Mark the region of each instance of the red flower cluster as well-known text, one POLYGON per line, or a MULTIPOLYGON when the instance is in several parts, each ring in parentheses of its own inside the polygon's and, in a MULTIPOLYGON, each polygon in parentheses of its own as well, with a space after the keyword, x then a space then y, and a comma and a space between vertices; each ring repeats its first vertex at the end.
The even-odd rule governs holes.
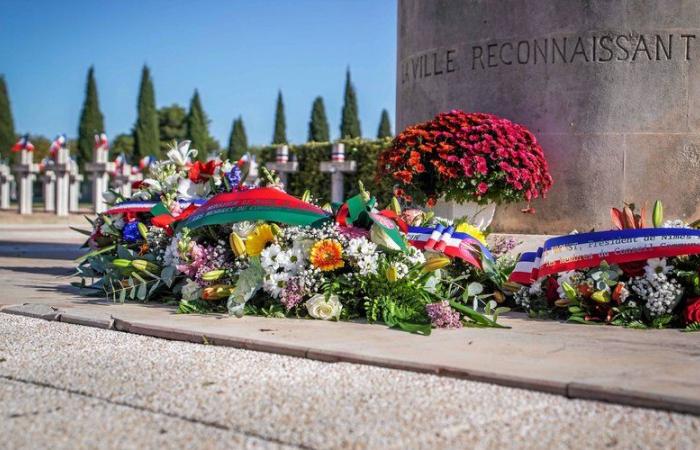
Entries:
POLYGON ((444 195, 447 200, 485 202, 492 201, 497 203, 530 200, 546 193, 553 184, 542 149, 533 134, 523 126, 490 114, 470 113, 454 110, 447 113, 441 113, 432 120, 409 127, 395 138, 392 146, 381 154, 379 160, 379 175, 388 175, 398 182, 396 195, 409 201, 424 202, 431 206, 444 195))
POLYGON ((685 307, 683 311, 683 316, 684 322, 688 325, 694 323, 700 323, 700 297, 696 297, 688 299, 685 307))
POLYGON ((192 182, 197 183, 201 183, 208 180, 214 173, 216 169, 221 163, 220 161, 212 160, 204 163, 197 161, 189 167, 188 177, 192 182))

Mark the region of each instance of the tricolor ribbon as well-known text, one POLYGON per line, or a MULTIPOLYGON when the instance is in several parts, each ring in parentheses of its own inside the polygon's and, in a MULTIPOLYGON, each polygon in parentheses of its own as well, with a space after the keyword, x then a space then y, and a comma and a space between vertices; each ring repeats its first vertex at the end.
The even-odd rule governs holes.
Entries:
POLYGON ((604 261, 611 264, 619 264, 655 258, 695 254, 700 254, 700 230, 685 228, 643 228, 584 233, 558 237, 547 240, 536 252, 528 252, 522 254, 509 280, 521 284, 529 284, 541 277, 571 270, 578 270, 597 266, 604 261))
POLYGON ((483 267, 482 260, 485 259, 494 263, 494 258, 490 251, 478 240, 467 233, 455 232, 453 227, 445 227, 439 224, 434 227, 420 227, 410 226, 408 229, 407 238, 410 244, 417 248, 423 250, 440 252, 452 257, 458 257, 479 268, 483 267), (481 256, 480 260, 475 257, 476 250, 481 256))

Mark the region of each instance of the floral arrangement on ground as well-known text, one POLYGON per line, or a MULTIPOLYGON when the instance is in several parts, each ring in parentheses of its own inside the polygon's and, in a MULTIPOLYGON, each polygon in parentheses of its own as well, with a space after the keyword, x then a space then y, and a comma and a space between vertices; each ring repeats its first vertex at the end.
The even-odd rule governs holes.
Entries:
POLYGON ((334 320, 364 319, 418 334, 430 334, 432 328, 499 327, 498 316, 508 310, 501 288, 515 262, 504 255, 513 245, 504 241, 489 251, 483 231, 463 221, 451 221, 417 209, 402 209, 396 197, 384 210, 361 185, 359 194, 340 204, 319 205, 308 191, 299 199, 287 194, 275 174, 264 170, 259 185, 246 185, 246 163, 216 160, 191 162, 196 153, 185 141, 168 151, 168 159, 151 165, 149 178, 134 186, 134 193, 129 199, 110 191, 106 196, 111 208, 94 218, 86 245, 92 250, 78 260, 77 272, 84 292, 121 301, 156 301, 177 304, 180 313, 227 312, 234 316, 256 315, 334 320))
MULTIPOLYGON (((532 318, 555 318, 583 324, 608 324, 636 328, 684 327, 684 331, 700 331, 700 221, 689 225, 681 220, 663 220, 663 205, 657 201, 654 206, 650 224, 644 207, 640 214, 635 213, 635 205, 625 205, 623 209, 612 208, 611 214, 615 230, 610 232, 588 233, 589 237, 581 239, 575 233, 557 243, 573 250, 564 270, 555 270, 543 276, 534 275, 540 270, 532 264, 558 251, 546 248, 537 254, 523 255, 510 278, 519 280, 522 284, 513 284, 515 305, 526 310, 532 318), (585 259, 586 248, 595 248, 594 259, 585 259), (585 248, 576 247, 579 242, 588 242, 585 248)), ((552 265, 561 263, 555 260, 552 265)))

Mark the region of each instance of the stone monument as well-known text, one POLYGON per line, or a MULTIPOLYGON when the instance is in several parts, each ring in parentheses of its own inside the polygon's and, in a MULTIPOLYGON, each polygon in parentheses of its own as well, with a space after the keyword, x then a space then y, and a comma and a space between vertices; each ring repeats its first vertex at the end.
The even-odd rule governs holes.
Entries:
POLYGON ((687 221, 700 217, 700 0, 500 0, 398 0, 397 129, 432 118, 436 113, 453 109, 493 113, 527 126, 537 137, 545 151, 555 183, 546 200, 533 202, 536 215, 521 215, 522 204, 498 207, 493 227, 506 231, 535 232, 562 232, 610 227, 609 208, 627 202, 651 206, 656 199, 662 200, 668 217, 680 217, 687 221))
POLYGON ((53 161, 49 161, 44 164, 43 173, 40 178, 42 183, 42 195, 44 203, 44 212, 55 212, 56 190, 56 175, 54 171, 53 161))
POLYGON ((109 189, 109 174, 115 170, 115 163, 108 161, 108 156, 109 150, 106 135, 95 136, 95 145, 93 151, 93 159, 91 163, 86 164, 86 171, 90 174, 90 178, 92 182, 92 199, 94 212, 99 213, 106 211, 106 204, 102 195, 109 189))
POLYGON ((10 201, 11 185, 14 178, 10 171, 10 167, 4 163, 0 163, 0 209, 5 210, 10 208, 10 201))
POLYGON ((116 167, 113 179, 114 186, 119 193, 126 198, 132 197, 132 182, 141 179, 138 175, 132 173, 132 166, 125 162, 124 163, 116 167))
POLYGON ((351 173, 356 171, 356 161, 345 161, 345 151, 343 143, 334 143, 332 148, 331 157, 331 161, 320 162, 320 172, 331 173, 331 201, 339 203, 344 201, 344 173, 351 173))
POLYGON ((38 164, 33 162, 33 151, 23 147, 20 152, 20 162, 14 166, 14 171, 16 175, 18 186, 18 212, 23 215, 28 215, 33 213, 33 185, 36 178, 36 174, 40 171, 38 164))
POLYGON ((54 170, 56 175, 56 216, 68 216, 69 212, 70 184, 71 161, 68 147, 60 147, 56 153, 56 162, 54 166, 54 170))
POLYGON ((85 177, 79 172, 79 168, 77 162, 71 158, 70 163, 69 193, 69 212, 79 212, 79 204, 81 192, 80 190, 81 186, 81 183, 85 177))
POLYGON ((274 163, 266 163, 267 168, 276 172, 282 184, 287 188, 288 174, 290 173, 294 173, 298 171, 298 162, 295 155, 293 153, 291 162, 289 158, 289 150, 287 145, 281 145, 276 148, 276 158, 274 163))

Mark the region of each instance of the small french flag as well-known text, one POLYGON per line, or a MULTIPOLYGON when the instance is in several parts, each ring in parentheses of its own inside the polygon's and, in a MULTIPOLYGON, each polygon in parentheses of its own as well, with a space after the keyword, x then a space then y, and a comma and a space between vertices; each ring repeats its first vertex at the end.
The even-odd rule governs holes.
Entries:
POLYGON ((66 138, 65 134, 62 134, 57 136, 55 140, 50 144, 49 150, 51 157, 55 158, 57 153, 60 149, 65 147, 66 143, 66 138))
POLYGON ((34 146, 29 140, 29 135, 25 134, 14 144, 12 148, 11 147, 12 152, 18 152, 22 150, 34 151, 34 146))
POLYGON ((100 148, 104 148, 108 150, 109 149, 109 145, 107 137, 108 136, 104 133, 100 133, 102 134, 97 134, 94 136, 95 144, 94 149, 100 148))

